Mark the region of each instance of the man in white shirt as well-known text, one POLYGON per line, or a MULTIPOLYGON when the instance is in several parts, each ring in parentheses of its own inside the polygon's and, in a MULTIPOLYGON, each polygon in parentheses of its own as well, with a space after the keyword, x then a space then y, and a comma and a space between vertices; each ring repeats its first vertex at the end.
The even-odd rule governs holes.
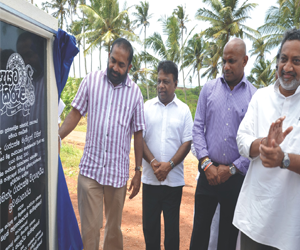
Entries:
POLYGON ((238 130, 237 139, 240 154, 250 159, 251 163, 242 187, 236 207, 233 223, 242 233, 241 240, 241 250, 271 249, 292 250, 298 250, 300 246, 300 225, 299 221, 300 213, 300 125, 300 30, 293 29, 286 32, 280 47, 280 55, 278 65, 278 74, 279 78, 274 85, 258 90, 251 100, 246 114, 238 130))
POLYGON ((179 250, 179 219, 182 188, 185 184, 184 180, 183 161, 190 149, 192 137, 192 132, 193 120, 188 106, 176 97, 175 92, 178 80, 178 69, 176 64, 170 61, 161 61, 158 66, 158 79, 157 83, 158 97, 152 99, 146 102, 144 110, 146 125, 146 130, 144 134, 143 171, 142 181, 143 183, 143 228, 146 246, 146 250, 160 250, 161 221, 160 220, 162 210, 164 215, 165 237, 164 245, 166 250, 179 250))

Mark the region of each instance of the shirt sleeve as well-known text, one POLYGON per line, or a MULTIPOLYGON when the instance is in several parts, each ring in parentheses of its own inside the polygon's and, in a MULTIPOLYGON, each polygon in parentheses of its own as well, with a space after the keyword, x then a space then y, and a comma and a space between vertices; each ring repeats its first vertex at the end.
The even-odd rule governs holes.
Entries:
POLYGON ((208 86, 204 85, 200 93, 197 106, 194 122, 193 131, 192 130, 193 140, 194 146, 197 157, 199 160, 204 157, 209 155, 208 154, 207 145, 205 135, 206 115, 207 92, 207 87, 208 86))
POLYGON ((138 95, 138 99, 136 107, 134 111, 132 126, 134 132, 141 131, 139 130, 144 130, 146 129, 144 113, 144 104, 142 95, 139 89, 138 88, 139 93, 138 95))
POLYGON ((237 134, 236 141, 237 139, 237 144, 240 155, 249 159, 249 160, 253 160, 250 156, 250 148, 252 144, 252 142, 256 139, 255 132, 254 122, 257 118, 256 105, 257 107, 257 91, 253 96, 249 104, 248 109, 245 115, 245 116, 240 124, 237 134))
POLYGON ((187 105, 186 111, 183 134, 182 139, 182 143, 189 141, 192 141, 192 135, 193 123, 192 116, 190 110, 187 105))
POLYGON ((73 101, 72 102, 72 106, 78 110, 82 116, 85 116, 86 112, 87 114, 88 106, 88 99, 87 82, 87 77, 89 76, 86 76, 82 81, 75 97, 73 101))
POLYGON ((233 163, 242 174, 245 175, 247 172, 249 167, 250 161, 249 159, 242 156, 240 156, 240 157, 236 159, 233 163))

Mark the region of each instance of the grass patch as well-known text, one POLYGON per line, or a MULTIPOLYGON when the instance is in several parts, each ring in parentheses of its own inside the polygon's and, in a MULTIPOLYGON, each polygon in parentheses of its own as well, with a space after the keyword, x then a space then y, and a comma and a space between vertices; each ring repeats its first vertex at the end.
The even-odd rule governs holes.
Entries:
POLYGON ((87 130, 87 124, 80 125, 80 124, 76 126, 74 130, 75 131, 86 132, 87 130))
POLYGON ((78 149, 77 147, 71 144, 62 141, 62 145, 60 153, 60 155, 63 167, 64 173, 67 176, 73 176, 78 175, 79 171, 79 166, 80 160, 83 154, 83 150, 78 149))

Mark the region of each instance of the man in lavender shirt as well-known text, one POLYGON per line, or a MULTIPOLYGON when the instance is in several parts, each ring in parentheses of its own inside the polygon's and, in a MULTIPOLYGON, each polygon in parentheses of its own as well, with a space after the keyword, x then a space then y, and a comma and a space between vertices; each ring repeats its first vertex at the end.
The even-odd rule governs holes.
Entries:
POLYGON ((207 82, 202 89, 199 98, 194 122, 193 133, 193 142, 199 163, 198 168, 200 172, 195 195, 195 210, 194 223, 190 247, 191 250, 207 250, 209 241, 211 224, 218 202, 220 205, 220 218, 218 244, 218 250, 235 250, 236 246, 238 231, 232 224, 233 215, 239 192, 249 165, 249 159, 240 156, 236 141, 237 130, 247 110, 248 105, 256 89, 245 77, 244 70, 248 60, 245 43, 241 39, 235 38, 227 43, 224 48, 223 55, 223 76, 207 82))
POLYGON ((123 241, 121 228, 122 214, 126 193, 127 181, 129 177, 129 154, 132 134, 134 134, 134 146, 136 163, 135 174, 131 182, 129 192, 132 188, 130 199, 137 195, 140 190, 143 149, 143 132, 145 126, 142 95, 139 88, 127 75, 131 67, 131 62, 133 55, 133 48, 126 39, 120 38, 113 43, 108 57, 107 70, 92 72, 84 78, 72 103, 73 108, 66 118, 58 133, 63 140, 75 127, 81 117, 88 113, 87 131, 84 152, 79 165, 80 171, 78 178, 78 205, 81 222, 81 233, 85 250, 99 250, 100 229, 103 221, 103 204, 104 202, 106 220, 103 250, 123 250, 123 241))

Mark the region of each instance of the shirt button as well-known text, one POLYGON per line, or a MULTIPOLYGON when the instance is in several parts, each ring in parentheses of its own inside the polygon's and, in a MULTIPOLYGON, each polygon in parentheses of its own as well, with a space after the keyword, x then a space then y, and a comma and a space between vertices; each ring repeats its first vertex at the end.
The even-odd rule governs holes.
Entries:
POLYGON ((228 126, 228 123, 225 124, 228 126))
POLYGON ((230 110, 230 108, 227 109, 230 110))
POLYGON ((107 152, 107 150, 104 151, 107 152))
POLYGON ((231 96, 232 96, 231 92, 230 95, 231 96))
POLYGON ((228 139, 225 138, 224 140, 226 141, 228 139))
POLYGON ((225 156, 225 153, 222 155, 225 156))
POLYGON ((108 134, 105 135, 108 136, 108 134))

